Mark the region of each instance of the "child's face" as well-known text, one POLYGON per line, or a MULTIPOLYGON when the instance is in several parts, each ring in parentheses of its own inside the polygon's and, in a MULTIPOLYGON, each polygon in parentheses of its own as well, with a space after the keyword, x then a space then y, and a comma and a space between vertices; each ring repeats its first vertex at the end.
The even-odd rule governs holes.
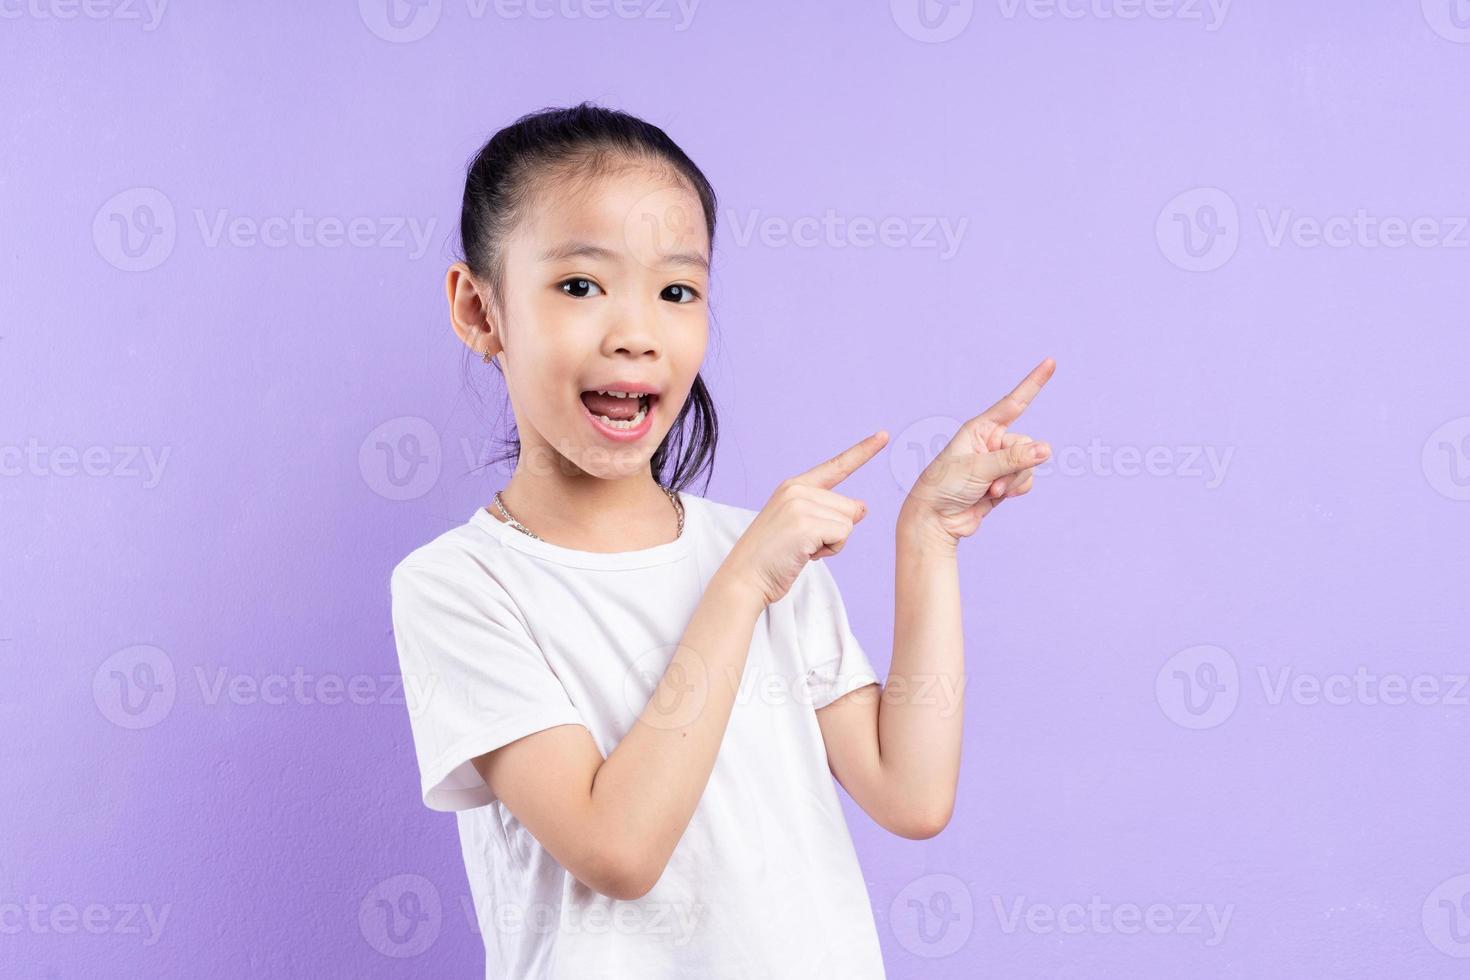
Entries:
POLYGON ((506 245, 504 319, 496 323, 500 364, 506 378, 520 436, 523 463, 544 466, 563 456, 584 473, 607 479, 643 474, 685 402, 704 357, 708 337, 709 237, 698 195, 665 175, 640 168, 605 176, 582 192, 553 191, 539 198, 506 245), (593 414, 630 415, 640 405, 635 397, 616 402, 582 395, 595 389, 639 387, 651 391, 645 420, 631 428, 608 427, 593 414))

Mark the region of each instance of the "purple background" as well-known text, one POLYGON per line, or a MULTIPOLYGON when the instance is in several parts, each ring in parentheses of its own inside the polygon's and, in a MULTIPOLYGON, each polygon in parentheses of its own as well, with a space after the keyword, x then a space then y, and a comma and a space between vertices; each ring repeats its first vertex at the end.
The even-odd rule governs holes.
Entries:
MULTIPOLYGON (((467 391, 442 292, 467 158, 492 131, 526 110, 591 98, 661 124, 708 173, 721 197, 708 377, 724 434, 709 497, 758 509, 776 483, 882 426, 892 446, 841 488, 873 508, 834 567, 856 632, 883 671, 892 627, 892 523, 921 456, 1050 354, 1059 369, 1018 429, 1054 445, 1032 495, 1009 503, 962 550, 969 677, 961 798, 948 830, 921 843, 886 836, 844 796, 892 977, 1462 977, 1470 960, 1470 827, 1465 773, 1470 407, 1466 302, 1470 201, 1470 3, 1300 3, 1152 1, 1126 20, 1109 0, 959 3, 920 22, 912 4, 702 2, 694 12, 633 0, 604 20, 442 0, 391 29, 380 3, 126 6, 27 0, 0 18, 0 262, 1 787, 0 960, 12 976, 478 976, 483 966, 452 818, 422 808, 389 624, 387 572, 400 557, 484 504, 508 473, 472 469, 500 415, 499 376, 477 364, 467 391), (371 900, 408 890, 440 912, 399 945, 371 900), (273 247, 249 235, 299 210, 304 230, 273 247), (781 230, 830 209, 841 222, 796 245, 781 230), (1323 245, 1309 224, 1364 213, 1323 245), (927 225, 967 223, 953 255, 927 225), (890 219, 887 244, 848 223, 890 219), (431 232, 422 248, 392 228, 408 220, 431 232), (331 236, 361 217, 357 245, 331 236)), ((597 13, 596 0, 565 0, 562 11, 597 13)))

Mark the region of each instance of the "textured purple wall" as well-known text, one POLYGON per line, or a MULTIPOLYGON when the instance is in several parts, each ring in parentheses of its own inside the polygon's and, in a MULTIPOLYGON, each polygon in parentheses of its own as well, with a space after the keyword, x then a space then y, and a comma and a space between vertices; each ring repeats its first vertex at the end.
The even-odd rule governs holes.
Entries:
POLYGON ((1020 428, 1055 447, 1033 494, 1002 509, 962 551, 969 666, 965 768, 954 822, 928 842, 887 837, 848 802, 891 977, 1462 977, 1470 966, 1470 823, 1462 754, 1470 736, 1465 586, 1470 505, 1470 180, 1470 5, 1462 0, 1287 4, 1254 0, 956 0, 951 4, 543 0, 152 5, 129 0, 0 0, 0 316, 1 721, 0 961, 13 976, 477 976, 482 966, 452 819, 421 807, 388 618, 387 572, 401 556, 485 503, 507 474, 471 469, 498 414, 493 372, 476 365, 489 405, 465 393, 441 289, 468 154, 521 111, 590 98, 661 123, 705 169, 722 195, 709 377, 725 434, 710 497, 758 508, 776 482, 883 426, 891 447, 846 485, 874 509, 835 566, 857 632, 882 670, 890 657, 892 520, 924 453, 1050 354, 1059 370, 1020 428), (376 899, 425 913, 413 933, 383 917, 376 899))

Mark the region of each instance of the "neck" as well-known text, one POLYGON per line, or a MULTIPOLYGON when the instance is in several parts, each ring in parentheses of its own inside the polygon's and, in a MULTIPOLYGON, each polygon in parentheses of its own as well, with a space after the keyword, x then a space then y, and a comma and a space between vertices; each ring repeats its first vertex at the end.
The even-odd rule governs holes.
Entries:
MULTIPOLYGON (((567 475, 554 466, 551 472, 541 472, 518 461, 516 471, 501 490, 501 500, 513 517, 547 542, 574 549, 597 552, 617 552, 643 549, 675 540, 678 514, 664 490, 655 482, 650 469, 628 477, 600 478, 583 472, 567 475)), ((493 503, 486 508, 499 520, 505 520, 493 503)))

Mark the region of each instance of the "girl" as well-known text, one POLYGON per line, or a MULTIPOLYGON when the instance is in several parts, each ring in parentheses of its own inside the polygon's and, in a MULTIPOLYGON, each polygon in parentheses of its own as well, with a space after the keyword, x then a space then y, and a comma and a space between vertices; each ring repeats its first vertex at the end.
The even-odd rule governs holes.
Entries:
POLYGON ((1003 498, 1025 494, 1046 447, 1007 429, 1052 373, 1050 358, 989 411, 969 421, 916 482, 898 516, 895 642, 885 692, 851 629, 826 557, 839 553, 867 507, 832 489, 886 445, 884 430, 780 484, 759 513, 684 491, 713 460, 717 418, 699 371, 706 350, 716 195, 701 172, 662 130, 627 114, 586 104, 524 116, 486 142, 468 169, 461 219, 462 254, 445 281, 456 334, 503 375, 516 421, 515 472, 489 505, 404 557, 391 574, 392 615, 426 806, 454 812, 491 978, 883 978, 875 921, 832 776, 879 825, 907 839, 929 838, 947 824, 955 796, 961 741, 962 630, 955 548, 1003 498))

